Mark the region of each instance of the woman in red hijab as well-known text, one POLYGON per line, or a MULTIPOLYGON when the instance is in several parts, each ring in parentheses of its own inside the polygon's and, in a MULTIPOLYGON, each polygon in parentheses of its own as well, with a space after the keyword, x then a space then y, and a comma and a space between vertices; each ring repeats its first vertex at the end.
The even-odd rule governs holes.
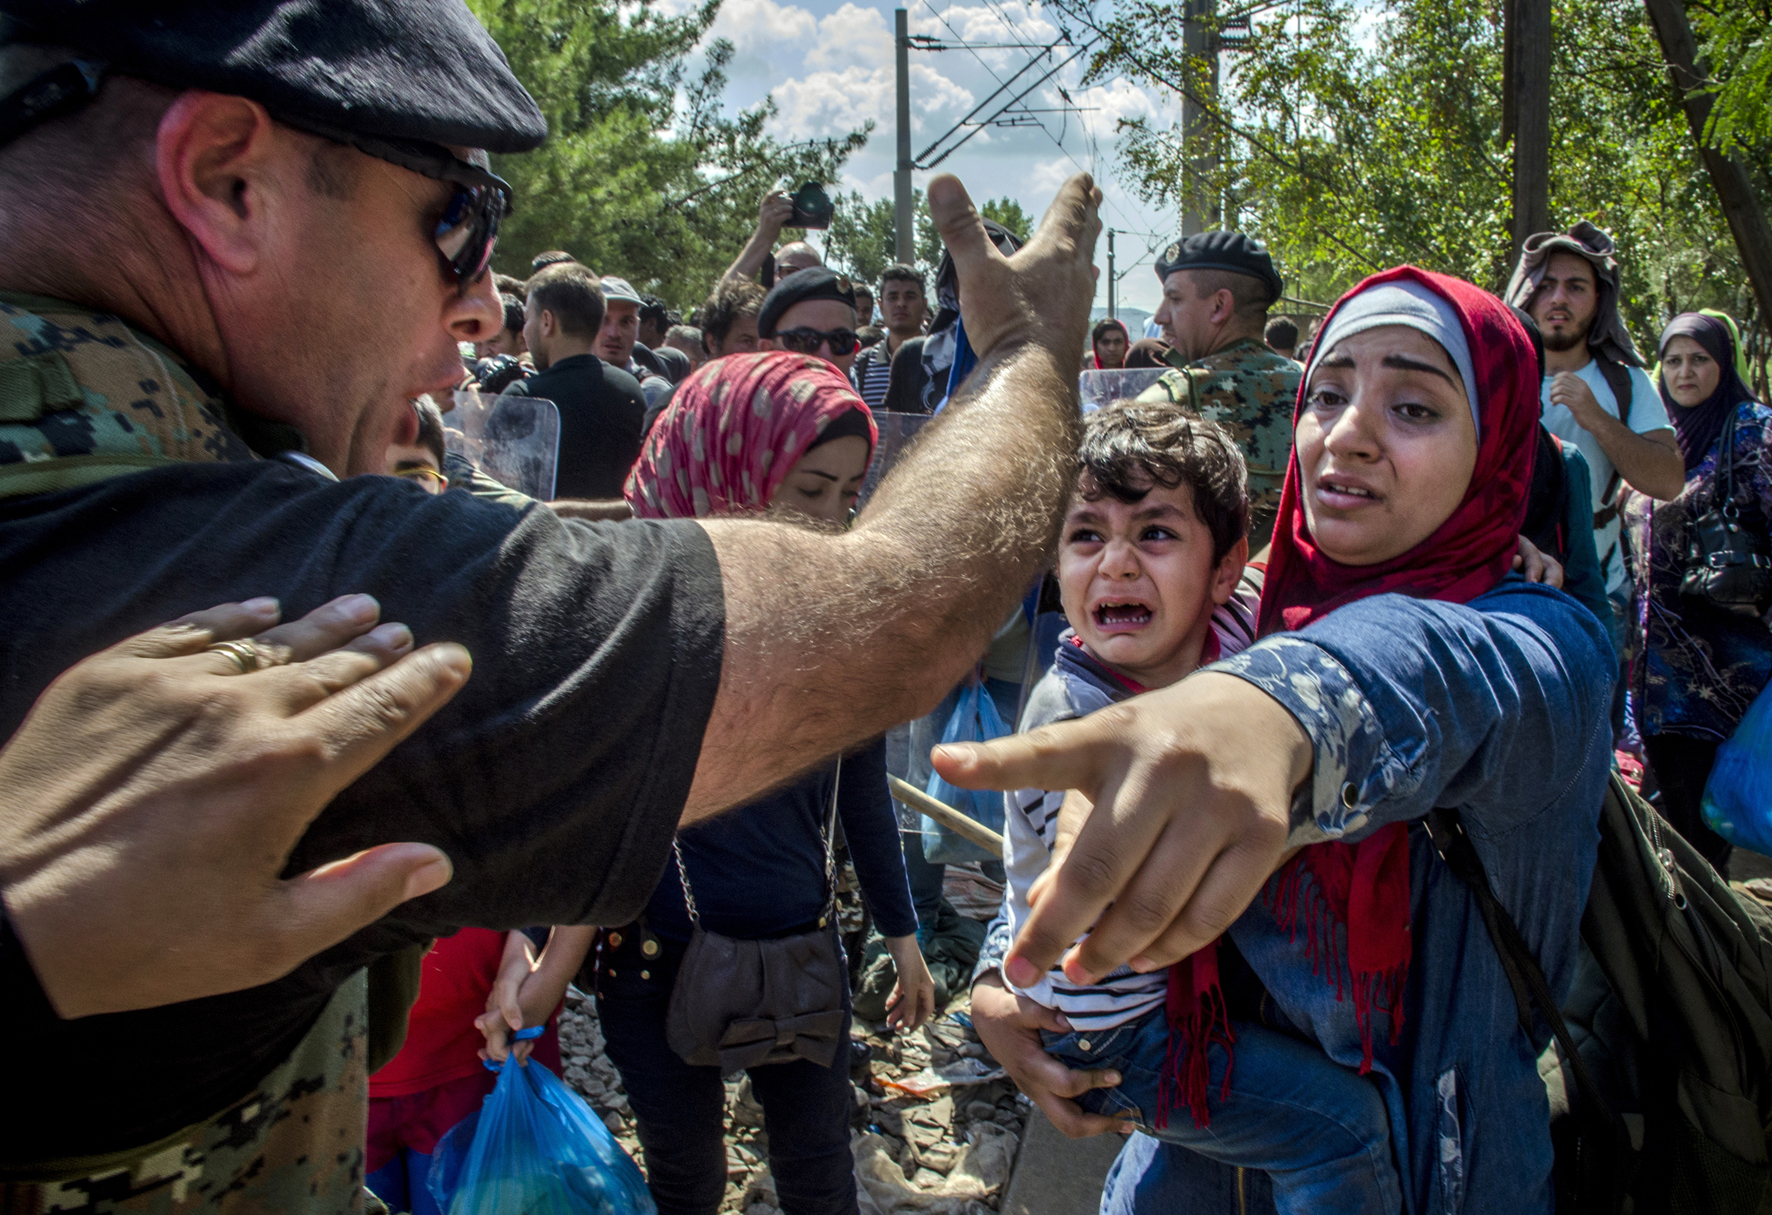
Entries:
MULTIPOLYGON (((681 1058, 670 1030, 676 978, 694 932, 715 934, 729 944, 836 932, 827 911, 831 888, 827 826, 834 804, 867 907, 887 944, 900 977, 886 1017, 893 1026, 913 1030, 934 1010, 934 983, 921 954, 881 740, 779 791, 679 833, 677 853, 638 922, 605 933, 580 985, 596 990, 602 1030, 633 1107, 650 1187, 661 1215, 713 1215, 727 1191, 723 1068, 681 1058)), ((624 492, 638 517, 671 518, 758 512, 825 526, 842 526, 853 508, 878 437, 873 417, 846 377, 823 359, 782 351, 718 358, 687 378, 650 432, 624 492)), ((852 1098, 846 974, 841 974, 843 1024, 833 1043, 825 1035, 777 1061, 763 1041, 765 1061, 740 1060, 763 1110, 779 1206, 789 1215, 853 1215, 857 1208, 849 1131, 852 1098)), ((811 1022, 828 1008, 795 1007, 793 1021, 811 1022)), ((808 597, 825 589, 806 584, 808 597)))
MULTIPOLYGON (((1098 840, 1162 805, 1169 835, 1234 811, 1238 800, 1291 802, 1290 837, 1223 845, 1216 856, 1157 842, 1095 934, 1134 938, 1121 907, 1151 912, 1152 893, 1166 886, 1205 894, 1237 915, 1215 953, 1197 951, 1178 1018, 1222 1000, 1222 1021, 1175 1037, 1181 1067, 1201 1043, 1209 1061, 1205 1100, 1216 1113, 1228 1070, 1247 1061, 1236 1041, 1238 1024, 1259 1023, 1297 1036, 1375 1086, 1389 1114, 1388 1153, 1402 1182, 1404 1210, 1512 1215, 1553 1210, 1547 1099, 1535 1064, 1549 1030, 1521 1031, 1508 982, 1469 891, 1436 856, 1421 822, 1437 806, 1457 809, 1491 880, 1560 997, 1571 983, 1610 753, 1611 646, 1601 625, 1571 598, 1509 574, 1528 495, 1538 401, 1536 360, 1527 334, 1496 297, 1457 280, 1404 266, 1367 279, 1337 303, 1313 347, 1295 419, 1294 446, 1259 615, 1261 641, 1171 688, 1127 702, 1110 738, 1088 720, 1050 728, 1006 763, 983 747, 961 760, 999 762, 988 783, 1011 788, 1061 780, 1112 806, 1098 840), (1221 863, 1260 852, 1272 875, 1259 895, 1231 896, 1221 863), (1249 771, 1244 756, 1277 753, 1294 761, 1249 771)), ((1104 1213, 1205 1210, 1209 1194, 1237 1191, 1238 1180, 1204 1154, 1135 1135, 1103 1201, 1104 1213)), ((1146 930, 1133 964, 1162 960, 1162 940, 1146 930)), ((1003 973, 1019 983, 1036 965, 1011 951, 1003 973)), ((1081 949, 1065 962, 1075 981, 1090 981, 1081 949)), ((1094 853, 1087 823, 1070 855, 1094 853)), ((968 775, 944 758, 944 776, 968 775)))

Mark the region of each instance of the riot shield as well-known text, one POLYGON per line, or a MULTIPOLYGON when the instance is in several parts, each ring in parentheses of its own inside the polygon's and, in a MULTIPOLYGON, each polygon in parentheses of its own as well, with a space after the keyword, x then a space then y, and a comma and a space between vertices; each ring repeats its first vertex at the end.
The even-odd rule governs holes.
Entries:
POLYGON ((899 460, 923 427, 934 420, 933 415, 903 413, 874 410, 873 416, 879 431, 879 438, 858 499, 857 507, 865 507, 872 493, 883 478, 899 460))
POLYGON ((1084 370, 1079 377, 1079 388, 1083 413, 1092 412, 1115 400, 1135 397, 1157 382, 1167 368, 1142 368, 1127 370, 1084 370))
POLYGON ((490 397, 473 390, 454 392, 454 408, 443 415, 446 447, 473 462, 484 474, 530 497, 546 502, 554 497, 560 438, 559 410, 548 400, 510 395, 490 397))

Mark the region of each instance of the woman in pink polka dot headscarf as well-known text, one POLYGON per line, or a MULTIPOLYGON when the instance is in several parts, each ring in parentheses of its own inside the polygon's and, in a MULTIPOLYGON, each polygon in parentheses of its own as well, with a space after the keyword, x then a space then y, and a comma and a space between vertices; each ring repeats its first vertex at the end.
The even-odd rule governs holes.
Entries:
POLYGON ((870 411, 840 370, 815 356, 773 351, 715 359, 687 379, 655 423, 626 482, 624 496, 638 518, 682 518, 788 509, 816 518, 842 522, 853 503, 879 435, 870 411))

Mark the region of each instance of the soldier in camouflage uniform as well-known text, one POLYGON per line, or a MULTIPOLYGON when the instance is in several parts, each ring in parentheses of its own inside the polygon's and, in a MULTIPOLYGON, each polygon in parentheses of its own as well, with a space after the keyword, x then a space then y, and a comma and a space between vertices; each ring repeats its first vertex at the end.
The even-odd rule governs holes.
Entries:
MULTIPOLYGON (((474 676, 439 714, 333 799, 284 858, 296 875, 393 838, 445 849, 453 879, 267 981, 199 999, 78 1018, 57 1017, 22 950, 0 934, 0 981, 12 1010, 8 1092, 21 1112, 0 1142, 0 1208, 19 1212, 361 1211, 369 966, 462 925, 624 924, 651 894, 676 832, 882 730, 938 694, 1037 567, 1066 488, 1050 454, 1072 436, 1075 397, 1043 391, 1085 334, 1094 190, 1081 175, 1065 185, 1047 222, 1058 234, 1010 265, 977 254, 988 238, 961 191, 944 186, 946 229, 976 247, 958 271, 981 302, 979 333, 1015 333, 1023 298, 1049 300, 1026 340, 978 350, 985 371, 963 392, 969 442, 936 438, 860 528, 916 538, 915 577, 905 577, 904 546, 807 533, 786 550, 775 523, 641 521, 597 529, 531 503, 427 493, 384 472, 386 449, 416 431, 411 399, 460 382, 460 348, 503 322, 487 263, 511 194, 487 156, 533 149, 547 134, 541 113, 462 0, 241 0, 222 6, 158 0, 0 0, 0 569, 0 734, 21 723, 35 696, 74 661, 158 622, 229 599, 274 597, 294 616, 351 591, 370 594, 419 641, 456 640, 475 656, 474 676), (779 565, 788 550, 870 599, 866 629, 845 597, 788 598, 779 565), (803 661, 777 661, 813 634, 822 641, 803 661)), ((163 837, 182 837, 177 766, 168 772, 163 837)), ((279 769, 273 736, 237 756, 244 772, 279 769)), ((166 727, 214 740, 199 712, 166 727)), ((225 941, 245 926, 222 920, 208 934, 225 941)))
MULTIPOLYGON (((218 1111, 144 1144, 72 1155, 16 1150, 19 1143, 79 1142, 78 1117, 52 1138, 15 1126, 0 1157, 0 1210, 78 1215, 178 1215, 200 1211, 270 1212, 279 1215, 383 1209, 364 1188, 365 1098, 369 1059, 369 972, 347 971, 279 1062, 234 1090, 218 1111)), ((181 355, 111 314, 43 295, 0 291, 0 507, 166 467, 250 463, 272 451, 331 480, 334 475, 305 451, 304 438, 295 429, 238 409, 181 355)), ((150 14, 135 24, 113 12, 74 14, 98 43, 80 55, 4 12, 19 7, 35 21, 52 15, 23 2, 0 6, 0 148, 97 96, 118 58, 131 74, 184 85, 194 73, 226 89, 297 109, 322 128, 353 129, 352 100, 322 83, 318 95, 292 96, 287 62, 266 64, 241 54, 223 71, 221 54, 192 52, 193 26, 213 20, 202 13, 150 14), (147 65, 162 56, 167 75, 147 65), (178 64, 180 52, 200 62, 178 64)), ((469 115, 436 140, 454 142, 478 121, 529 131, 503 139, 510 150, 540 142, 542 122, 487 36, 467 13, 400 31, 384 16, 345 12, 330 15, 335 50, 406 36, 461 41, 457 80, 431 79, 469 115), (528 114, 498 113, 475 83, 484 78, 528 106, 528 114)), ((483 478, 469 489, 519 506, 534 504, 483 478)), ((89 1107, 102 1107, 118 1095, 100 1090, 65 1095, 89 1107)), ((15 1105, 52 1110, 43 1093, 19 1091, 15 1105)), ((141 1087, 139 1078, 116 1073, 120 1091, 141 1087)), ((288 15, 259 12, 267 31, 288 15)), ((407 1001, 377 1012, 402 1019, 407 1001)), ((501 215, 509 199, 486 195, 501 215)), ((410 129, 425 121, 408 114, 402 116, 410 129)))
POLYGON ((1170 245, 1154 266, 1165 293, 1155 317, 1171 347, 1176 369, 1167 372, 1139 399, 1171 401, 1192 408, 1202 416, 1223 425, 1240 443, 1248 466, 1251 552, 1257 552, 1270 541, 1292 448, 1292 422, 1302 371, 1300 364, 1269 349, 1264 340, 1267 312, 1282 294, 1283 282, 1264 246, 1239 232, 1201 233, 1170 245))

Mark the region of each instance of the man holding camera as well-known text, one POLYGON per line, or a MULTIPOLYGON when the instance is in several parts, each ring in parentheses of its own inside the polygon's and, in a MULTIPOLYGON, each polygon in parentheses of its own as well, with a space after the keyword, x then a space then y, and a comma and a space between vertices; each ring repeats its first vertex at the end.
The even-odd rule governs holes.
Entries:
POLYGON ((772 254, 771 250, 784 227, 828 229, 832 204, 822 188, 814 184, 804 185, 797 193, 789 194, 780 183, 764 197, 759 208, 759 221, 746 245, 722 276, 722 280, 736 278, 754 281, 768 267, 761 284, 767 288, 789 275, 824 265, 818 251, 804 241, 790 242, 772 254))

